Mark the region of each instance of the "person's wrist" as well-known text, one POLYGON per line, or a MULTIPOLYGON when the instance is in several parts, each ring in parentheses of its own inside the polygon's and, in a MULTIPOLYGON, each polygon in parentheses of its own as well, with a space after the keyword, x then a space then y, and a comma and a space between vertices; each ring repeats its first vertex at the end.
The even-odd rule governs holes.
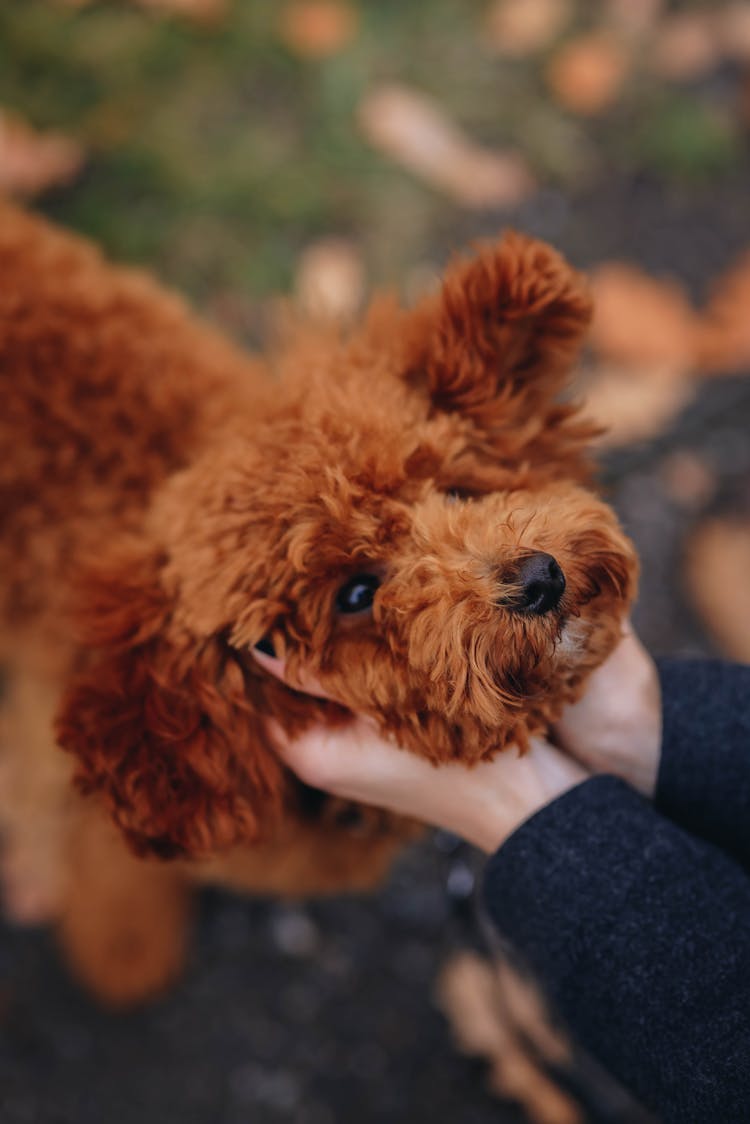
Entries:
POLYGON ((580 764, 542 741, 535 741, 530 751, 519 757, 514 750, 505 751, 515 757, 513 761, 505 761, 503 772, 493 770, 494 762, 469 770, 463 769, 449 782, 450 802, 442 825, 488 854, 494 853, 520 826, 543 808, 585 780, 589 775, 580 764))
POLYGON ((600 760, 597 771, 610 773, 620 778, 648 799, 653 799, 655 793, 660 755, 660 739, 656 733, 644 730, 642 721, 625 720, 603 733, 599 745, 600 760))

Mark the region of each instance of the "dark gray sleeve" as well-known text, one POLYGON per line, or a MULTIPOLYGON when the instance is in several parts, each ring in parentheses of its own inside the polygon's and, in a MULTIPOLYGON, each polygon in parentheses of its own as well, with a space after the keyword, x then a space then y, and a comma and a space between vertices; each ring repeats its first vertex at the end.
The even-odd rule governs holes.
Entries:
POLYGON ((575 1038, 663 1121, 678 1124, 747 1124, 750 1102, 750 879, 723 852, 683 831, 616 778, 601 776, 588 780, 549 805, 523 824, 488 862, 484 886, 485 904, 496 927, 534 974, 575 1038))
POLYGON ((663 725, 662 751, 655 800, 656 807, 665 815, 691 832, 717 845, 750 867, 750 667, 715 661, 665 661, 658 663, 662 689, 663 725))

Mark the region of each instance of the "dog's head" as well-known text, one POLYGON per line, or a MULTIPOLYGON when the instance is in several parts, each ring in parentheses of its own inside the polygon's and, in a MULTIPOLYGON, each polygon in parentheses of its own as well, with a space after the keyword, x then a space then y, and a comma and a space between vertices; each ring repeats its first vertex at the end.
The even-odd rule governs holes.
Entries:
POLYGON ((154 501, 144 539, 120 546, 88 589, 88 643, 100 652, 71 692, 60 723, 61 740, 78 753, 84 785, 104 793, 121 825, 141 850, 194 854, 256 835, 283 801, 284 775, 266 742, 260 713, 271 713, 292 727, 332 709, 270 681, 247 654, 264 637, 285 654, 290 674, 303 667, 350 708, 371 715, 404 746, 435 761, 479 761, 549 723, 611 649, 635 589, 636 558, 610 510, 586 489, 591 428, 559 397, 591 316, 584 282, 548 247, 515 234, 450 269, 440 293, 407 312, 388 300, 376 302, 361 328, 344 340, 302 338, 286 350, 279 388, 249 421, 168 482, 154 501))

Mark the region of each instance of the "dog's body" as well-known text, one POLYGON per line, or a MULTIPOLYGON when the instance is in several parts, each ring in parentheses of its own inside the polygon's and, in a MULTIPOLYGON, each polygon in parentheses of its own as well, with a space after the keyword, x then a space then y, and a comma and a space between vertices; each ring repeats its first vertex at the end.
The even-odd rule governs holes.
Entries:
POLYGON ((405 747, 438 762, 460 757, 470 764, 548 724, 613 645, 636 580, 634 555, 607 508, 586 491, 588 430, 571 407, 556 403, 590 311, 580 279, 548 248, 516 236, 452 271, 441 294, 406 312, 383 300, 347 340, 325 330, 297 333, 278 358, 280 379, 236 350, 143 275, 110 267, 83 242, 3 204, 0 208, 0 378, 2 385, 0 488, 0 659, 6 671, 0 812, 6 833, 4 878, 8 908, 20 918, 54 917, 78 974, 106 1000, 128 1002, 162 986, 180 966, 188 882, 210 880, 257 891, 296 893, 365 887, 377 881, 413 826, 389 816, 364 813, 353 826, 348 807, 301 787, 274 756, 263 719, 272 715, 292 731, 314 719, 341 720, 341 709, 290 691, 261 673, 247 651, 265 636, 284 649, 291 672, 304 665, 350 707, 370 714, 405 747))

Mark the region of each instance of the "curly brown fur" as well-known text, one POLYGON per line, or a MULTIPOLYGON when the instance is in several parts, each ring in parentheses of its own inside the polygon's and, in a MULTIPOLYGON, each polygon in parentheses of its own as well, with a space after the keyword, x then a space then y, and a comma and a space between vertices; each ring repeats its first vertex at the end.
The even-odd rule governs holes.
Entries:
MULTIPOLYGON (((176 883, 203 878, 289 893, 367 885, 379 877, 412 825, 363 811, 357 835, 335 801, 312 816, 303 790, 274 757, 263 719, 272 715, 292 731, 316 719, 342 721, 344 710, 286 689, 259 670, 248 650, 268 634, 293 670, 304 665, 350 707, 371 715, 405 747, 434 761, 478 761, 548 725, 611 648, 635 587, 636 559, 609 509, 588 490, 590 427, 559 397, 589 320, 590 303, 583 280, 549 247, 513 233, 449 268, 442 290, 408 311, 387 298, 376 299, 361 327, 344 336, 301 326, 264 362, 246 358, 140 273, 111 267, 87 244, 3 203, 0 208, 0 376, 3 380, 0 567, 1 655, 12 679, 38 681, 55 701, 55 727, 32 755, 17 732, 8 752, 17 778, 31 759, 56 761, 37 814, 58 819, 58 851, 71 851, 55 905, 76 945, 70 956, 101 994, 126 999, 100 968, 102 936, 71 920, 71 909, 89 909, 100 878, 90 870, 85 897, 73 858, 77 824, 106 810, 137 854, 180 859, 169 868, 176 883), (541 551, 556 558, 566 577, 565 594, 553 610, 535 615, 517 608, 522 560, 541 551), (360 573, 378 587, 370 611, 343 613, 335 607, 341 586, 360 573), (75 756, 77 796, 69 786, 56 742, 75 756)), ((181 908, 165 912, 161 977, 173 975, 181 908)), ((139 991, 155 987, 161 973, 149 963, 139 991)), ((121 883, 137 899, 139 879, 130 873, 121 883)), ((147 892, 148 909, 158 915, 158 893, 147 892)), ((138 996, 137 970, 125 991, 138 996)))

